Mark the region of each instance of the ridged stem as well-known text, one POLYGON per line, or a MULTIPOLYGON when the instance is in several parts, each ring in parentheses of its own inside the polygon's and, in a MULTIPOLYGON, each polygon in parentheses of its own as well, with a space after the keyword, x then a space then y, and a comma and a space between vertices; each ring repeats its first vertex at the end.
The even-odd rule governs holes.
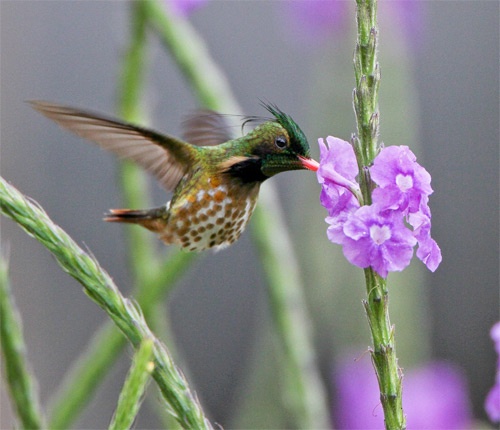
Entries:
MULTIPOLYGON (((277 192, 271 181, 262 187, 252 223, 254 235, 261 251, 259 255, 267 277, 269 299, 272 305, 272 314, 277 333, 284 351, 282 379, 285 387, 284 403, 295 424, 303 428, 329 428, 329 414, 326 402, 325 390, 320 377, 311 340, 311 334, 309 328, 310 320, 307 314, 303 292, 304 288, 296 269, 290 270, 290 266, 296 259, 291 240, 285 226, 277 192)), ((185 19, 178 17, 173 18, 163 3, 154 0, 146 1, 148 17, 154 29, 183 72, 199 101, 204 107, 221 112, 241 114, 241 110, 222 71, 211 57, 202 39, 185 19)))
POLYGON ((20 428, 27 429, 40 429, 45 428, 43 415, 41 413, 36 381, 30 371, 28 365, 20 315, 15 305, 10 289, 8 275, 8 264, 0 252, 0 332, 1 348, 3 360, 2 369, 6 383, 6 387, 10 393, 10 397, 13 403, 13 407, 18 417, 20 428))
MULTIPOLYGON (((357 40, 354 57, 354 64, 356 87, 353 94, 358 132, 358 136, 353 136, 352 142, 357 156, 359 168, 359 180, 365 204, 371 204, 371 191, 373 186, 367 169, 373 162, 380 149, 378 142, 379 127, 378 94, 380 79, 380 70, 377 60, 378 41, 377 0, 356 0, 357 40)), ((369 324, 374 346, 370 353, 377 377, 380 391, 380 398, 384 412, 386 429, 404 429, 406 425, 402 407, 402 372, 397 363, 394 338, 394 329, 389 320, 389 299, 386 281, 370 267, 364 270, 368 299, 363 301, 369 324)))
MULTIPOLYGON (((78 417, 88 403, 113 364, 123 351, 126 341, 122 334, 109 322, 99 329, 65 378, 53 399, 51 408, 52 412, 49 427, 55 429, 67 429, 78 417)), ((158 257, 155 251, 155 237, 144 229, 132 226, 128 230, 128 251, 131 270, 134 280, 135 297, 142 308, 146 319, 171 289, 176 281, 187 271, 197 255, 175 250, 171 250, 166 257, 158 257)), ((124 54, 120 80, 119 114, 125 119, 139 124, 144 120, 140 106, 140 95, 142 91, 146 64, 146 28, 144 3, 134 1, 131 5, 131 28, 129 45, 124 54)), ((124 205, 131 208, 146 208, 150 206, 146 175, 138 167, 131 163, 122 163, 121 173, 124 205)))
MULTIPOLYGON (((51 409, 52 413, 48 428, 54 429, 65 429, 70 427, 91 399, 93 394, 103 381, 105 376, 118 358, 126 345, 126 339, 111 321, 101 327, 94 335, 84 351, 65 378, 53 399, 51 409)), ((150 316, 158 303, 162 303, 162 299, 191 265, 190 257, 193 261, 197 254, 183 254, 176 252, 171 255, 161 268, 160 273, 153 281, 143 286, 138 292, 136 299, 141 308, 146 320, 150 321, 150 316)))
POLYGON ((205 416, 196 396, 192 394, 185 378, 173 362, 166 348, 154 335, 149 328, 138 305, 122 296, 112 279, 100 266, 94 256, 83 251, 61 228, 54 224, 40 206, 25 197, 0 176, 0 209, 3 214, 17 222, 28 234, 36 239, 51 251, 63 270, 76 279, 83 287, 85 293, 103 309, 136 349, 145 338, 155 339, 153 352, 155 364, 153 376, 164 398, 176 420, 186 429, 212 429, 211 424, 205 416))
POLYGON ((116 410, 109 426, 109 430, 125 430, 131 428, 135 420, 144 396, 144 393, 151 373, 154 368, 154 363, 151 361, 153 357, 153 349, 154 343, 152 339, 145 338, 141 343, 133 358, 132 366, 126 379, 122 390, 120 394, 116 410))

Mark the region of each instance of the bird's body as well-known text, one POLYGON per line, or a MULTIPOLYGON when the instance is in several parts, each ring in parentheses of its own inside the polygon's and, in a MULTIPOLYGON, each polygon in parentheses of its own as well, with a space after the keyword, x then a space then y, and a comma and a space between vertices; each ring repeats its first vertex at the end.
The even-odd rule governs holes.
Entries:
POLYGON ((168 244, 177 244, 188 251, 201 251, 208 248, 223 248, 233 243, 243 232, 256 205, 260 184, 269 177, 282 171, 308 168, 316 171, 317 163, 309 158, 309 146, 301 130, 289 116, 272 106, 265 106, 274 116, 273 120, 264 123, 241 138, 230 139, 224 117, 213 112, 207 112, 192 119, 188 133, 190 143, 146 129, 91 113, 46 102, 31 102, 33 107, 62 126, 114 153, 123 158, 131 159, 155 175, 166 189, 174 191, 173 198, 162 207, 144 210, 112 209, 104 220, 139 224, 158 234, 161 240, 168 244))

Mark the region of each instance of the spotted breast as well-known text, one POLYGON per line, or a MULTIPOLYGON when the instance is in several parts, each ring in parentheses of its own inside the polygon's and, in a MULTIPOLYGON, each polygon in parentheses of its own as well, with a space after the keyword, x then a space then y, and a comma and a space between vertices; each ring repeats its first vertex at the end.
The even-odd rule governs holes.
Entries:
POLYGON ((168 244, 176 243, 189 251, 201 251, 209 248, 222 249, 230 245, 237 240, 245 228, 255 207, 260 183, 254 183, 245 193, 241 193, 241 187, 227 182, 222 183, 218 177, 208 177, 203 188, 198 182, 191 192, 186 193, 182 198, 173 201, 167 209, 169 215, 160 234, 160 239, 168 244))

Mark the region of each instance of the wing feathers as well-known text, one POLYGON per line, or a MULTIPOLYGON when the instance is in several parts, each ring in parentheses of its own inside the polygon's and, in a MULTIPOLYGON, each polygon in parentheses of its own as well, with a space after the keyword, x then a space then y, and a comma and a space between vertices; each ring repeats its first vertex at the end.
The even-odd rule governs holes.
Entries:
POLYGON ((205 109, 201 109, 196 111, 183 122, 184 133, 183 134, 183 139, 192 144, 198 146, 205 146, 218 145, 234 138, 233 134, 231 132, 231 127, 225 116, 213 111, 205 109))
POLYGON ((75 133, 81 137, 92 141, 98 144, 104 149, 114 153, 120 157, 133 160, 158 178, 161 184, 168 190, 172 191, 196 160, 197 149, 191 145, 169 136, 161 135, 151 130, 125 123, 96 114, 44 101, 30 101, 30 105, 45 116, 53 120, 61 126, 75 133))

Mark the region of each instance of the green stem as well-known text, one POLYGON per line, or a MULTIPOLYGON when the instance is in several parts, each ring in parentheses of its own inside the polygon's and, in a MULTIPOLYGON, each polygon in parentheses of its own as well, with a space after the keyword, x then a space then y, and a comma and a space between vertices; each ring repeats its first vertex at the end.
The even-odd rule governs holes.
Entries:
MULTIPOLYGON (((122 351, 125 345, 125 338, 113 327, 112 323, 107 323, 96 333, 77 363, 66 377, 52 403, 52 413, 49 427, 56 429, 69 428, 91 399, 92 395, 122 351)), ((188 270, 196 255, 178 251, 170 251, 166 257, 158 258, 155 252, 154 238, 149 231, 132 226, 128 229, 129 259, 134 279, 136 298, 143 310, 146 320, 177 280, 188 270)), ((139 1, 131 4, 131 33, 129 46, 124 55, 121 77, 119 109, 120 115, 128 121, 139 123, 143 121, 139 101, 144 79, 146 59, 146 32, 144 4, 139 1)), ((131 163, 122 163, 121 175, 125 207, 144 208, 150 206, 146 176, 139 168, 131 163)))
MULTIPOLYGON (((160 300, 160 294, 167 294, 178 275, 184 273, 194 260, 196 254, 179 251, 171 251, 161 261, 158 257, 153 242, 153 235, 145 230, 132 227, 129 230, 129 258, 134 269, 135 284, 139 302, 146 306, 143 309, 145 318, 153 323, 158 320, 152 316, 160 305, 166 323, 161 327, 155 327, 156 331, 162 332, 164 341, 168 341, 169 346, 175 357, 176 353, 174 338, 168 323, 167 306, 160 300)), ((146 52, 147 2, 139 1, 132 4, 131 23, 132 31, 128 51, 123 62, 120 89, 121 98, 119 105, 119 112, 124 119, 131 122, 141 123, 143 119, 141 114, 140 101, 146 65, 146 52)), ((122 163, 122 185, 126 206, 134 208, 145 208, 150 206, 147 190, 147 182, 144 172, 131 163, 122 163)), ((171 429, 176 426, 171 415, 163 411, 159 413, 160 420, 167 420, 171 429)))
MULTIPOLYGON (((289 270, 290 266, 283 263, 296 261, 291 240, 284 225, 276 189, 272 183, 267 183, 261 190, 258 204, 254 216, 254 234, 261 250, 260 257, 268 279, 268 292, 273 308, 273 319, 284 350, 285 360, 282 378, 285 382, 286 391, 284 397, 290 414, 302 428, 320 428, 329 427, 329 415, 325 400, 325 392, 315 360, 315 354, 310 339, 309 320, 303 297, 303 286, 296 270, 289 270)), ((241 114, 241 110, 233 95, 226 78, 209 53, 202 39, 187 21, 178 17, 174 19, 164 5, 155 0, 146 1, 148 18, 155 30, 182 70, 202 106, 218 111, 241 114)))
MULTIPOLYGON (((130 42, 124 55, 119 88, 119 100, 118 111, 120 116, 126 121, 139 124, 144 122, 144 117, 140 104, 140 97, 144 84, 147 61, 146 54, 147 46, 146 19, 144 3, 139 1, 131 3, 130 42)), ((135 226, 128 226, 128 255, 134 278, 136 288, 141 288, 146 283, 150 282, 156 275, 156 256, 154 250, 154 236, 146 230, 135 226)), ((138 166, 130 162, 122 162, 121 167, 121 180, 125 207, 132 208, 147 208, 151 206, 146 175, 138 166)))
MULTIPOLYGON (((189 370, 186 365, 186 362, 177 348, 172 335, 171 322, 163 306, 152 306, 152 312, 146 317, 149 322, 151 327, 158 337, 162 339, 165 344, 169 345, 169 351, 172 357, 183 369, 183 373, 188 380, 192 380, 189 370)), ((149 404, 154 412, 158 420, 160 428, 164 428, 170 430, 179 429, 181 428, 171 414, 165 409, 161 403, 157 401, 156 396, 148 396, 149 404)))
MULTIPOLYGON (((73 368, 64 380, 53 400, 51 408, 52 412, 48 428, 54 429, 65 429, 70 427, 91 399, 93 393, 99 386, 113 364, 118 358, 126 343, 126 339, 121 332, 117 330, 112 322, 108 322, 95 334, 73 368)), ((152 282, 144 284, 139 290, 136 298, 147 321, 158 303, 162 303, 162 299, 179 279, 191 267, 191 261, 195 259, 197 255, 192 253, 186 253, 182 251, 175 251, 170 253, 159 274, 152 282)))
MULTIPOLYGON (((378 29, 376 16, 377 0, 356 0, 357 6, 356 12, 358 35, 354 58, 356 85, 354 92, 354 104, 359 138, 354 136, 353 143, 358 160, 360 183, 364 204, 371 204, 371 190, 373 186, 367 169, 373 162, 380 149, 378 142, 379 127, 378 98, 378 91, 380 79, 380 69, 377 61, 378 37, 378 29)), ((365 269, 365 276, 368 299, 363 302, 368 319, 374 345, 371 355, 379 385, 381 401, 385 418, 386 429, 404 429, 406 425, 402 407, 402 372, 397 363, 394 338, 394 329, 390 322, 388 309, 389 299, 386 281, 370 268, 365 269)))
POLYGON ((288 250, 293 247, 286 230, 283 226, 283 215, 276 196, 272 199, 268 192, 260 197, 262 205, 254 215, 254 224, 255 238, 268 280, 269 286, 268 292, 272 309, 272 315, 284 353, 283 368, 285 372, 284 382, 288 396, 286 404, 290 414, 300 429, 317 429, 330 428, 328 409, 325 401, 327 397, 317 369, 317 362, 314 349, 311 343, 311 331, 310 320, 306 312, 305 299, 298 270, 299 264, 288 250))
POLYGON ((131 428, 139 410, 150 375, 154 367, 152 360, 154 343, 152 339, 145 338, 141 343, 133 359, 133 363, 120 394, 118 404, 114 415, 109 427, 110 430, 123 430, 131 428))
POLYGON ((45 427, 37 392, 35 379, 28 370, 28 366, 20 316, 17 310, 10 290, 8 278, 8 264, 0 253, 0 331, 3 362, 2 368, 13 405, 19 419, 21 428, 28 429, 41 429, 45 427))
POLYGON ((144 338, 153 338, 155 344, 153 352, 155 361, 153 377, 158 385, 164 398, 178 422, 186 429, 198 428, 203 429, 212 429, 211 424, 205 416, 196 397, 190 390, 186 380, 173 362, 167 350, 155 337, 149 328, 138 305, 122 296, 111 278, 100 266, 95 257, 84 252, 61 228, 54 224, 40 206, 25 198, 22 194, 0 177, 0 208, 3 213, 15 221, 31 236, 39 241, 52 252, 62 269, 77 280, 84 288, 85 293, 103 309, 137 349, 144 338))
POLYGON ((126 339, 110 320, 94 334, 91 340, 70 371, 65 377, 51 403, 51 413, 48 428, 55 430, 69 428, 90 401, 93 394, 101 384, 126 344, 126 339))
POLYGON ((174 17, 168 9, 168 3, 155 0, 142 0, 145 4, 148 19, 153 28, 158 34, 162 42, 171 53, 199 100, 200 104, 209 109, 235 114, 239 114, 241 110, 233 95, 227 79, 217 64, 213 61, 203 40, 189 23, 180 17, 174 17))

